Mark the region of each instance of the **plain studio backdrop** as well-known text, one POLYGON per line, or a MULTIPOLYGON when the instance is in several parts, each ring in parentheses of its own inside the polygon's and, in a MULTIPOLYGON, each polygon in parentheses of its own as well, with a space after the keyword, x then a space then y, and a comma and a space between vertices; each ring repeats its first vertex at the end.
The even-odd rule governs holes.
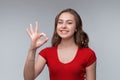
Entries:
MULTIPOLYGON (((88 33, 90 40, 90 47, 96 52, 97 58, 97 80, 119 80, 120 78, 120 57, 120 46, 119 48, 120 42, 120 12, 120 0, 0 0, 0 80, 23 80, 23 70, 25 61, 27 56, 27 52, 30 44, 30 40, 26 32, 26 28, 29 28, 29 24, 31 23, 35 26, 35 21, 39 21, 39 30, 40 32, 44 32, 48 35, 49 39, 49 41, 43 46, 37 50, 37 55, 39 54, 38 53, 41 49, 51 45, 51 38, 53 33, 54 25, 54 19, 57 14, 62 10, 68 8, 72 8, 76 10, 80 15, 82 19, 83 23, 83 27, 86 32, 88 33)), ((36 80, 49 80, 49 75, 47 66, 46 66, 43 71, 36 80)))

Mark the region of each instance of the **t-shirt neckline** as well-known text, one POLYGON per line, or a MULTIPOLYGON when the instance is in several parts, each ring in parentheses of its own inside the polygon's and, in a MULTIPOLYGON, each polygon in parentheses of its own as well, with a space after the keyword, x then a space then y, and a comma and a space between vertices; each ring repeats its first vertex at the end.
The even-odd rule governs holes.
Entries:
POLYGON ((71 63, 75 62, 76 59, 78 54, 79 48, 79 46, 74 57, 71 61, 65 63, 61 61, 60 60, 58 56, 58 46, 54 47, 56 48, 56 52, 57 60, 60 64, 65 65, 71 64, 71 63))

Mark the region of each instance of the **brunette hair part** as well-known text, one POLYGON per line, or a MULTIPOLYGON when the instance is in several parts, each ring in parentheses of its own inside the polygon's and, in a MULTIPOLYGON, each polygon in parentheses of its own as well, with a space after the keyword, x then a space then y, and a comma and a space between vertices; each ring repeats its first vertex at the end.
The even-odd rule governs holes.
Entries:
POLYGON ((76 23, 76 30, 74 34, 74 38, 76 45, 77 45, 81 48, 86 48, 90 46, 88 46, 89 38, 86 32, 83 31, 82 26, 82 21, 80 16, 74 9, 68 8, 69 9, 65 9, 58 14, 55 18, 55 23, 54 28, 55 26, 54 31, 52 39, 52 43, 51 41, 52 45, 52 46, 56 46, 59 45, 60 41, 61 43, 61 37, 57 34, 56 30, 59 17, 61 14, 67 12, 73 15, 75 19, 76 23))

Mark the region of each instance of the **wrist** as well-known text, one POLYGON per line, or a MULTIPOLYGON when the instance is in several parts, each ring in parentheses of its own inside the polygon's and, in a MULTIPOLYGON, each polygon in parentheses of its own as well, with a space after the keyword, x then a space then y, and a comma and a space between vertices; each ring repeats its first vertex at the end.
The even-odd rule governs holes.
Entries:
POLYGON ((30 47, 29 50, 30 53, 36 53, 36 50, 38 49, 30 47))
POLYGON ((34 51, 38 50, 36 49, 38 48, 34 46, 36 45, 32 43, 31 42, 29 50, 34 51))

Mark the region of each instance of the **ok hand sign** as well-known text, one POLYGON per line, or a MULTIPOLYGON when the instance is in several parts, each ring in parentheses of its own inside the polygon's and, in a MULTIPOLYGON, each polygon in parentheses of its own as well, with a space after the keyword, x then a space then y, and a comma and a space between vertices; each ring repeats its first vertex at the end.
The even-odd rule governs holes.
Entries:
POLYGON ((38 28, 38 22, 36 22, 36 26, 34 31, 32 24, 30 24, 30 29, 31 30, 27 29, 26 30, 28 34, 31 39, 31 47, 29 48, 34 49, 36 49, 41 46, 48 41, 48 38, 45 33, 39 33, 38 28), (44 37, 44 40, 41 40, 41 37, 44 37))

